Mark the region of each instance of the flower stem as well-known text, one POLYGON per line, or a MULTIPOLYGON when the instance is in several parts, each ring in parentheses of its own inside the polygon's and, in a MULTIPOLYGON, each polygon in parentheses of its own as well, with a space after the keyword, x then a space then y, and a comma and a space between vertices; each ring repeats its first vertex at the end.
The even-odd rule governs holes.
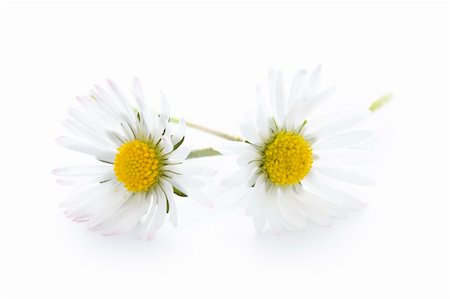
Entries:
POLYGON ((392 101, 391 100, 393 96, 391 93, 388 93, 384 95, 375 100, 370 106, 369 109, 372 112, 374 112, 379 109, 390 101, 392 101))
MULTIPOLYGON (((215 136, 231 141, 237 141, 241 142, 244 141, 241 137, 227 134, 204 126, 187 121, 185 122, 186 126, 215 136)), ((175 123, 179 123, 179 119, 174 117, 170 117, 170 120, 175 123)))

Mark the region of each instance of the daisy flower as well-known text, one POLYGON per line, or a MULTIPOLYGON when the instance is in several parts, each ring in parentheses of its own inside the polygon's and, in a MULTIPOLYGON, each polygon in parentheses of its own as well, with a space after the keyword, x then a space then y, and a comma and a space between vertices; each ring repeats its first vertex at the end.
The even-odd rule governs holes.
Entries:
POLYGON ((149 109, 139 81, 135 78, 132 90, 134 103, 130 103, 121 91, 113 82, 109 81, 106 89, 98 86, 91 90, 90 95, 78 98, 79 108, 69 108, 69 118, 62 123, 77 137, 59 137, 56 142, 71 150, 92 156, 96 160, 90 165, 70 166, 53 170, 54 174, 63 178, 58 182, 75 185, 69 197, 61 204, 67 216, 77 222, 87 222, 88 227, 108 235, 127 232, 135 228, 140 223, 141 237, 152 238, 156 230, 162 226, 167 215, 172 225, 177 226, 177 211, 175 201, 178 196, 191 196, 195 199, 207 203, 208 201, 199 189, 203 183, 201 179, 202 169, 183 163, 191 151, 184 145, 185 122, 181 120, 174 124, 170 120, 169 107, 165 96, 161 92, 161 114, 149 109))
POLYGON ((342 217, 347 210, 359 209, 364 205, 358 199, 342 190, 343 183, 365 186, 374 184, 370 179, 355 171, 348 166, 365 163, 371 159, 367 152, 350 148, 365 141, 372 135, 371 131, 354 129, 355 125, 367 118, 371 111, 379 107, 383 101, 379 101, 377 105, 349 116, 336 115, 321 119, 314 116, 321 104, 331 98, 335 88, 319 89, 321 68, 319 67, 309 74, 303 70, 297 72, 293 80, 289 93, 285 95, 281 72, 269 71, 268 89, 270 94, 266 98, 258 86, 256 91, 257 111, 256 120, 246 120, 240 127, 244 142, 234 142, 221 152, 238 153, 237 163, 241 168, 223 182, 224 186, 238 189, 246 201, 246 214, 252 218, 257 231, 262 231, 267 224, 276 232, 284 230, 303 230, 310 222, 329 226, 331 217, 342 217), (327 177, 342 187, 338 188, 329 183, 327 177))

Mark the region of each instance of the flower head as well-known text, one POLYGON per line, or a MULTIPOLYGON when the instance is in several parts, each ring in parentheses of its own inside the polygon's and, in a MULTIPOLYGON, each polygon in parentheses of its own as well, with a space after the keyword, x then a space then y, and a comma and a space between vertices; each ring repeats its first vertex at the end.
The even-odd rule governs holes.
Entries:
POLYGON ((164 94, 161 94, 161 112, 157 113, 148 108, 140 83, 135 78, 133 90, 135 108, 112 81, 108 81, 108 90, 96 85, 89 96, 77 98, 81 107, 69 109, 69 118, 63 123, 76 137, 60 137, 56 141, 66 148, 89 155, 95 158, 92 165, 82 166, 72 166, 56 169, 53 174, 64 177, 61 182, 75 185, 73 192, 62 204, 68 217, 78 222, 87 222, 90 228, 108 234, 122 233, 132 230, 142 220, 141 235, 151 239, 157 229, 161 227, 167 214, 173 225, 177 225, 177 214, 175 199, 179 196, 191 196, 200 201, 209 202, 199 189, 203 184, 199 177, 202 173, 202 169, 184 163, 190 151, 184 144, 185 121, 181 120, 175 124, 170 121, 168 104, 164 94))
POLYGON ((260 232, 268 223, 275 231, 304 229, 310 221, 327 226, 331 217, 340 217, 349 209, 359 209, 364 205, 351 195, 326 183, 329 178, 338 185, 342 182, 360 185, 371 185, 372 181, 351 169, 351 165, 370 161, 370 157, 366 152, 350 148, 364 141, 371 137, 371 132, 353 129, 354 125, 363 120, 370 114, 369 110, 343 117, 337 116, 320 120, 316 116, 317 109, 332 96, 335 88, 319 89, 321 70, 319 66, 310 74, 302 70, 295 75, 288 96, 285 96, 281 72, 269 71, 269 97, 263 96, 261 89, 257 86, 256 95, 258 109, 255 121, 247 120, 240 126, 244 142, 229 144, 224 150, 239 154, 237 161, 241 168, 224 182, 225 186, 241 189, 242 198, 247 199, 246 213, 253 218, 256 229, 260 232))

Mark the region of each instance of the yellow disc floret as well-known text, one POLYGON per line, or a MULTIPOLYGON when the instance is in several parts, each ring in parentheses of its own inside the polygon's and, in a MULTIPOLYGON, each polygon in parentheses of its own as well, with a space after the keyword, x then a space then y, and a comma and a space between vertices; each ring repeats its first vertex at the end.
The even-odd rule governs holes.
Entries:
POLYGON ((308 173, 310 171, 313 161, 313 156, 312 149, 308 141, 300 134, 292 132, 280 131, 274 135, 270 141, 266 145, 262 153, 262 167, 268 178, 273 184, 285 186, 299 183, 308 173))
POLYGON ((155 146, 146 142, 138 140, 134 140, 124 144, 119 148, 114 161, 114 170, 118 181, 122 182, 124 184, 128 191, 134 192, 147 191, 154 185, 157 183, 160 176, 161 170, 160 171, 161 164, 159 152, 155 146))

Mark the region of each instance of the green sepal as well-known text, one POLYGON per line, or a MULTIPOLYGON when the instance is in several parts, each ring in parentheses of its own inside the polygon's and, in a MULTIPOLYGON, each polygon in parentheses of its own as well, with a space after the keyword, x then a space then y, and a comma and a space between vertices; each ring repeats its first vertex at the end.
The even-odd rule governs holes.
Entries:
POLYGON ((181 197, 186 197, 188 196, 181 191, 175 187, 173 185, 173 192, 177 195, 181 197))
POLYGON ((185 137, 183 136, 181 140, 176 144, 174 145, 173 150, 175 150, 179 148, 184 141, 185 137))
POLYGON ((305 119, 300 127, 298 131, 300 132, 298 133, 300 133, 307 123, 307 120, 305 119))
POLYGON ((222 154, 218 151, 210 147, 208 148, 200 149, 198 150, 194 150, 190 152, 186 159, 190 159, 204 157, 215 156, 220 155, 222 154))

